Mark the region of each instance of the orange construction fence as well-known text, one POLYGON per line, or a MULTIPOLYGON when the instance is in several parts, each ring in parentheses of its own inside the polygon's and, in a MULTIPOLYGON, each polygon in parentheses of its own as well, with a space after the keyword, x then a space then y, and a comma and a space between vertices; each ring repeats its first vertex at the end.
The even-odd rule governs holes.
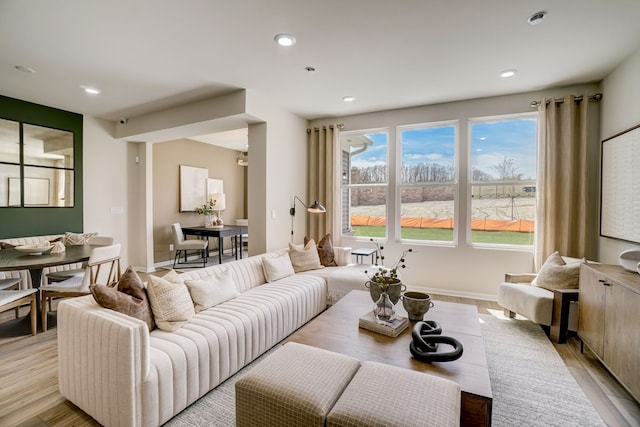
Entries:
MULTIPOLYGON (((530 220, 509 220, 487 219, 472 219, 471 226, 472 230, 489 231, 534 232, 534 221, 530 220)), ((401 218, 401 227, 416 228, 428 228, 453 229, 454 223, 453 218, 445 218, 441 219, 435 218, 414 217, 410 218, 401 218)), ((351 226, 386 226, 386 218, 366 216, 351 216, 351 226)))

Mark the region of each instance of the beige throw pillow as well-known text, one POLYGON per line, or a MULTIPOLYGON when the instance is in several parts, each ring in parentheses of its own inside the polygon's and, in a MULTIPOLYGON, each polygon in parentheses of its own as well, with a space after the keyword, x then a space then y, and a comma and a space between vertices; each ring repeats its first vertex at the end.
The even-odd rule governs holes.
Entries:
POLYGON ((295 273, 290 258, 286 253, 284 255, 276 257, 263 257, 263 271, 267 282, 272 282, 294 274, 295 273))
POLYGON ((81 233, 83 234, 69 232, 65 232, 63 239, 64 246, 82 245, 87 244, 89 238, 94 236, 99 233, 81 233))
POLYGON ((154 316, 156 325, 163 330, 172 332, 184 326, 195 315, 194 306, 187 288, 184 284, 170 282, 163 278, 151 275, 147 287, 147 291, 154 316))
POLYGON ((300 272, 323 268, 323 266, 320 262, 317 248, 314 239, 310 239, 304 246, 300 245, 295 245, 289 242, 289 256, 295 272, 300 272))
POLYGON ((536 278, 532 281, 532 285, 552 291, 556 289, 577 289, 579 282, 579 270, 581 262, 574 262, 567 264, 562 258, 557 251, 549 256, 538 273, 536 278))
POLYGON ((219 274, 198 280, 186 280, 185 282, 195 306, 195 311, 198 312, 234 298, 240 294, 234 281, 230 271, 226 270, 219 274))

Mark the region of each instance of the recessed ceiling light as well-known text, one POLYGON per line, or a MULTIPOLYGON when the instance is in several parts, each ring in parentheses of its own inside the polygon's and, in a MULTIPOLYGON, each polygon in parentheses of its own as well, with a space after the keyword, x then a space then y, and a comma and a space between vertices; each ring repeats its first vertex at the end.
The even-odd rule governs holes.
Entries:
POLYGON ((36 71, 36 70, 30 67, 25 66, 21 65, 17 65, 13 67, 19 71, 26 73, 35 73, 36 71))
POLYGON ((501 72, 500 75, 501 77, 506 78, 513 77, 517 72, 517 70, 515 69, 509 69, 501 72))
POLYGON ((535 13, 528 18, 528 23, 531 25, 537 25, 541 23, 544 19, 546 12, 542 11, 540 11, 535 13))
POLYGON ((101 90, 94 87, 84 86, 82 86, 82 88, 86 94, 91 95, 97 95, 101 93, 101 90))
POLYGON ((355 101, 355 97, 353 96, 345 96, 342 98, 344 102, 351 102, 355 101))
POLYGON ((292 46, 296 43, 296 39, 293 35, 285 33, 280 33, 275 36, 274 39, 280 46, 284 46, 287 47, 292 46))

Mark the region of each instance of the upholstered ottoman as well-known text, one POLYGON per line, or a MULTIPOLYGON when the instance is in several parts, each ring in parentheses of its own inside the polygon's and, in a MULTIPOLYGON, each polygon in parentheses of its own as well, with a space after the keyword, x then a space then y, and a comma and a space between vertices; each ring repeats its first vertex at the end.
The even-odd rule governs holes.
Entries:
POLYGON ((451 381, 428 374, 373 362, 364 362, 327 417, 327 427, 370 427, 459 426, 461 394, 459 385, 451 381))
POLYGON ((276 351, 248 372, 244 377, 237 381, 235 386, 236 400, 236 427, 256 426, 324 426, 326 416, 360 366, 360 361, 351 357, 301 344, 290 342, 276 351))

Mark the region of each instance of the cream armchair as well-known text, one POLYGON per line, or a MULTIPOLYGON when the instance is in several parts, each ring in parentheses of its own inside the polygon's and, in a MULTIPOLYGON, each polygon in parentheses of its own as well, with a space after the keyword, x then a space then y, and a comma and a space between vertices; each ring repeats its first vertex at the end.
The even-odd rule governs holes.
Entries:
MULTIPOLYGON (((539 275, 528 273, 506 273, 504 282, 499 284, 498 291, 498 304, 504 308, 505 315, 513 319, 516 313, 536 323, 543 325, 545 331, 555 343, 565 343, 569 329, 575 332, 577 324, 577 311, 578 289, 560 287, 550 290, 540 286, 535 286, 531 283, 539 275)), ((567 266, 577 267, 574 263, 580 264, 582 260, 574 258, 562 257, 567 266)))

